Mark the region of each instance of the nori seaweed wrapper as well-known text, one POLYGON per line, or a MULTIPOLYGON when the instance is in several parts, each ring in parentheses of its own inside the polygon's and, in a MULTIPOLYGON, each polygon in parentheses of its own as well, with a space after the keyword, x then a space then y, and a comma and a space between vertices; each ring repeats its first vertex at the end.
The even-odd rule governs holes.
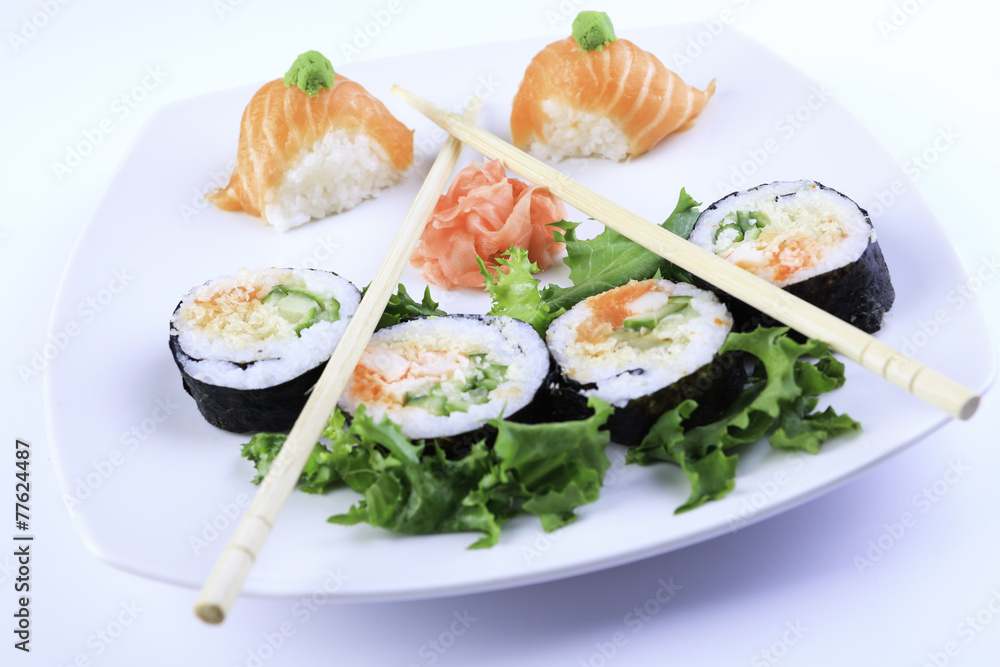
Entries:
POLYGON ((197 379, 185 372, 181 362, 182 358, 190 358, 180 347, 177 335, 170 335, 169 347, 182 377, 184 389, 195 401, 199 411, 210 424, 224 430, 236 433, 279 432, 290 430, 306 403, 309 391, 315 385, 326 366, 325 362, 288 381, 270 387, 258 389, 237 389, 210 384, 197 379))
MULTIPOLYGON (((697 426, 715 421, 729 408, 745 387, 747 378, 741 352, 728 352, 714 357, 712 361, 679 380, 648 395, 633 398, 624 406, 616 408, 606 423, 613 441, 628 446, 638 445, 649 430, 661 415, 688 399, 696 400, 699 406, 684 423, 688 426, 697 426)), ((547 400, 548 422, 584 419, 593 412, 587 407, 587 397, 582 391, 596 388, 595 384, 583 384, 570 379, 559 369, 547 386, 547 400)), ((639 368, 628 372, 641 375, 643 370, 639 368)))
MULTIPOLYGON (((784 290, 870 334, 880 330, 884 315, 892 306, 895 296, 885 261, 877 241, 870 243, 859 259, 852 263, 806 280, 786 286, 784 290)), ((713 289, 730 310, 734 318, 734 332, 749 332, 760 326, 769 327, 786 325, 734 297, 709 285, 704 286, 709 289, 713 289)), ((793 329, 791 334, 801 340, 804 336, 793 329)))

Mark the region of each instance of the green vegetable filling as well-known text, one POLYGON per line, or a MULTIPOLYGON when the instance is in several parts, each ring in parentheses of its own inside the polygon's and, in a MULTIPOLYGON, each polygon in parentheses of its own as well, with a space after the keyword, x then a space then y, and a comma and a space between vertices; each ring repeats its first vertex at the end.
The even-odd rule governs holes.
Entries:
POLYGON ((647 350, 671 344, 675 341, 675 336, 669 334, 679 325, 697 315, 697 311, 690 307, 691 296, 671 296, 663 306, 653 311, 625 318, 622 330, 612 332, 609 337, 616 341, 630 346, 638 350, 647 350), (671 318, 671 322, 672 328, 662 329, 658 332, 653 331, 667 318, 671 318))
POLYGON ((435 383, 423 394, 406 394, 404 402, 405 407, 419 407, 436 416, 447 416, 454 412, 467 412, 470 406, 483 404, 489 401, 489 392, 497 388, 506 379, 507 366, 490 363, 485 360, 486 353, 468 355, 475 372, 463 385, 457 382, 447 383, 435 383))
POLYGON ((304 282, 278 284, 260 302, 276 306, 280 316, 292 325, 295 333, 301 335, 301 331, 320 321, 332 322, 338 320, 340 304, 334 297, 320 295, 305 289, 304 282))
POLYGON ((652 330, 664 319, 669 316, 683 313, 688 315, 694 311, 690 307, 691 296, 670 296, 665 305, 654 311, 628 317, 623 320, 623 327, 629 331, 639 332, 643 330, 652 330))
POLYGON ((761 230, 771 222, 769 218, 765 213, 758 211, 731 211, 722 220, 713 237, 713 241, 717 244, 724 231, 730 229, 735 230, 735 234, 726 249, 736 243, 746 240, 752 240, 758 238, 761 230))

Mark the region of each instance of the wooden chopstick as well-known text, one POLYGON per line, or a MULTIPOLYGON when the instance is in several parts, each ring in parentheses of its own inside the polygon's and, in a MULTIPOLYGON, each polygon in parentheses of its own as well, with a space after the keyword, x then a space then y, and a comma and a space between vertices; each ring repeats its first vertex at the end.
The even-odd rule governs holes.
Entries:
MULTIPOLYGON (((379 269, 279 453, 273 462, 255 497, 203 586, 195 605, 196 616, 209 623, 221 623, 237 598, 256 557, 267 539, 274 524, 293 490, 310 455, 375 329, 389 299, 395 290, 402 271, 406 265, 461 152, 461 142, 453 137, 449 137, 431 168, 379 269)), ((464 113, 473 122, 481 106, 481 100, 474 97, 464 113)))
POLYGON ((979 396, 969 388, 901 353, 870 335, 754 275, 683 239, 595 193, 555 169, 480 128, 398 86, 394 86, 392 91, 451 134, 490 158, 499 159, 507 168, 534 183, 548 188, 552 194, 616 231, 768 315, 810 337, 825 341, 834 350, 922 400, 956 418, 969 419, 979 405, 979 396))

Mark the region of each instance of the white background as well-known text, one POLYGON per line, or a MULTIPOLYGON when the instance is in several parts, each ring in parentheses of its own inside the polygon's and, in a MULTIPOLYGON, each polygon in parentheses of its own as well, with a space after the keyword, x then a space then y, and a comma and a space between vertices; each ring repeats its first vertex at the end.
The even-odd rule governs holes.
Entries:
MULTIPOLYGON (((309 606, 296 599, 241 599, 223 627, 205 627, 190 612, 196 593, 115 570, 95 558, 80 540, 62 504, 48 450, 41 377, 21 377, 19 371, 46 342, 50 308, 71 249, 144 122, 163 103, 280 76, 296 53, 312 48, 324 51, 336 65, 358 60, 524 37, 564 37, 579 4, 520 0, 500 3, 359 0, 348 3, 182 0, 156 5, 125 1, 75 2, 7 0, 0 11, 0 66, 3 72, 0 249, 5 298, 0 376, 0 501, 13 505, 15 437, 32 444, 32 653, 13 649, 14 560, 5 546, 0 555, 0 663, 7 665, 292 665, 314 660, 353 665, 654 665, 996 665, 1000 654, 1000 502, 997 399, 991 392, 971 422, 950 424, 872 471, 804 506, 752 527, 678 552, 587 576, 502 592, 419 602, 309 606), (52 166, 105 117, 115 118, 113 129, 71 173, 58 175, 52 166), (112 111, 115 101, 141 83, 149 66, 166 74, 126 116, 112 111), (861 573, 856 563, 880 539, 891 547, 861 573), (652 604, 663 580, 681 587, 667 605, 652 604), (366 45, 356 31, 397 11, 366 45), (936 485, 945 490, 926 511, 913 498, 936 485), (916 521, 902 532, 892 526, 907 511, 916 521), (641 618, 629 612, 647 605, 656 611, 641 618)), ((1000 143, 996 119, 1000 58, 995 32, 1000 10, 994 3, 959 2, 727 0, 722 2, 618 3, 610 13, 620 34, 644 25, 717 20, 728 9, 734 26, 783 56, 827 88, 884 142, 942 222, 970 271, 990 272, 1000 254, 995 199, 1000 143)), ((1000 286, 987 278, 978 291, 996 333, 1000 286)), ((863 205, 878 200, 874 187, 863 205)))

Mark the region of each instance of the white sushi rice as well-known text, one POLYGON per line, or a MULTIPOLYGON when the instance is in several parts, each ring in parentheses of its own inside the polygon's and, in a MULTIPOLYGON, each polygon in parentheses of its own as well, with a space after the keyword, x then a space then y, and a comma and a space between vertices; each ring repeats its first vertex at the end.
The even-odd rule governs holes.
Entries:
POLYGON ((567 377, 584 385, 597 385, 580 392, 587 396, 595 395, 617 407, 623 407, 632 399, 651 394, 674 383, 711 362, 731 330, 733 318, 713 293, 689 284, 658 280, 656 291, 643 294, 630 304, 632 312, 636 314, 653 311, 665 303, 667 296, 691 296, 689 304, 695 315, 685 318, 668 316, 649 333, 665 342, 645 349, 609 337, 595 343, 578 341, 578 328, 594 316, 591 307, 594 297, 581 301, 551 323, 546 334, 546 341, 555 360, 567 377))
POLYGON ((196 379, 210 384, 237 389, 259 389, 277 385, 297 377, 328 359, 360 303, 360 293, 352 283, 332 273, 308 269, 268 269, 252 272, 244 269, 235 275, 215 280, 191 291, 182 301, 171 322, 171 335, 177 335, 180 347, 188 358, 180 358, 184 371, 196 379), (336 298, 340 305, 338 319, 332 322, 319 321, 296 334, 293 328, 278 315, 275 306, 258 303, 274 286, 292 280, 304 281, 307 291, 336 298), (227 323, 200 317, 198 301, 203 302, 224 291, 240 287, 247 289, 260 288, 258 300, 239 312, 237 317, 227 323))
POLYGON ((528 151, 541 159, 549 159, 560 160, 571 157, 587 157, 596 156, 618 161, 624 160, 628 152, 628 140, 622 129, 606 117, 591 112, 578 110, 561 101, 548 99, 542 102, 542 110, 551 121, 543 125, 544 138, 536 138, 529 144, 528 151))
POLYGON ((811 181, 774 182, 731 195, 718 202, 700 216, 688 240, 779 286, 797 283, 844 266, 858 260, 869 244, 876 242, 875 231, 859 207, 847 197, 811 181), (736 231, 726 229, 716 238, 716 231, 726 215, 734 211, 761 211, 770 219, 758 238, 732 243, 736 231), (776 275, 774 257, 793 271, 786 277, 776 275), (815 252, 799 251, 799 247, 811 249, 815 252))
MULTIPOLYGON (((484 353, 486 362, 507 367, 503 381, 489 393, 487 402, 469 405, 467 411, 454 411, 447 415, 436 415, 422 408, 398 404, 399 394, 404 388, 393 387, 391 382, 382 386, 389 400, 379 402, 365 401, 358 395, 355 377, 351 378, 339 404, 342 409, 353 415, 363 402, 367 415, 379 421, 385 416, 400 426, 404 435, 412 440, 451 436, 478 429, 487 420, 515 413, 533 400, 549 369, 549 355, 544 343, 529 325, 511 317, 479 317, 442 317, 411 320, 376 332, 362 357, 361 364, 376 366, 381 359, 399 358, 395 354, 409 347, 434 352, 453 352, 463 356, 484 353)), ((387 367, 375 367, 381 374, 394 375, 387 367)))
POLYGON ((320 218, 353 208, 365 199, 377 196, 379 191, 399 181, 404 173, 397 169, 382 146, 364 134, 349 132, 343 129, 336 129, 329 132, 311 148, 304 149, 300 155, 289 167, 281 184, 267 195, 264 216, 268 223, 282 232, 316 218, 320 218))

